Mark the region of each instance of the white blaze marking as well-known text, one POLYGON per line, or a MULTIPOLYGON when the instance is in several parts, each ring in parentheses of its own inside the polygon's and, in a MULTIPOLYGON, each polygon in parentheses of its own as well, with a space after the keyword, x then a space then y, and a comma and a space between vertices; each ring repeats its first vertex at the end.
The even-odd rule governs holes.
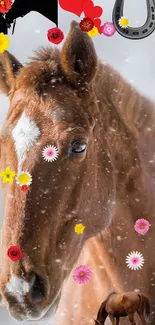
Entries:
POLYGON ((22 279, 14 275, 12 275, 9 282, 6 286, 6 292, 10 293, 17 298, 17 300, 21 303, 25 302, 24 301, 24 297, 27 292, 29 292, 30 288, 29 283, 22 279))
POLYGON ((22 114, 16 125, 12 131, 12 135, 14 142, 15 148, 17 155, 18 159, 19 167, 20 168, 26 157, 26 153, 28 152, 30 148, 37 140, 41 133, 38 127, 35 122, 28 117, 24 111, 22 114))

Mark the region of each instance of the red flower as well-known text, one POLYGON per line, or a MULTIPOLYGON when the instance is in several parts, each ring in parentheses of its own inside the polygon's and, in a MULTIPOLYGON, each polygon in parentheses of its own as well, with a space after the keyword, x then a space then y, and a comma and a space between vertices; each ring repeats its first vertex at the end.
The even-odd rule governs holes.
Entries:
POLYGON ((81 30, 85 32, 88 32, 93 29, 94 25, 94 23, 93 19, 85 17, 83 20, 82 19, 79 25, 81 30))
POLYGON ((8 12, 11 8, 12 4, 12 0, 0 0, 0 13, 4 14, 8 12))
POLYGON ((26 185, 22 185, 21 188, 22 191, 26 192, 28 190, 28 186, 26 185))
POLYGON ((57 27, 56 28, 52 28, 48 30, 47 37, 49 41, 55 44, 59 44, 64 38, 64 35, 62 31, 57 27))
POLYGON ((8 248, 8 252, 7 254, 9 258, 13 261, 17 261, 18 260, 22 257, 22 253, 20 248, 17 246, 10 246, 9 250, 8 248))

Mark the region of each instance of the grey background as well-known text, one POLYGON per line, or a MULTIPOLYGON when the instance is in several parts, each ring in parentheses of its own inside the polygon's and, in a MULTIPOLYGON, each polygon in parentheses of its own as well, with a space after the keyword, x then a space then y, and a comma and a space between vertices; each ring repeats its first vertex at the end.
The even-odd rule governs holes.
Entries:
MULTIPOLYGON (((145 39, 137 41, 129 40, 122 37, 117 32, 111 37, 107 37, 103 35, 99 35, 93 39, 96 47, 96 50, 100 59, 109 63, 114 67, 131 83, 143 94, 155 101, 155 32, 145 39)), ((18 18, 14 35, 9 32, 9 36, 11 41, 9 51, 19 59, 22 63, 26 62, 28 56, 32 55, 34 49, 42 45, 49 45, 46 35, 48 29, 56 26, 43 16, 34 12, 32 12, 23 18, 18 18)), ((146 0, 125 0, 124 15, 130 20, 130 26, 137 27, 143 25, 146 19, 146 0)), ((79 22, 83 16, 79 17, 63 10, 59 6, 59 26, 63 31, 66 37, 68 32, 70 23, 73 19, 79 22)), ((94 0, 94 4, 102 7, 104 11, 103 10, 102 22, 111 21, 112 12, 115 0, 94 0)), ((0 126, 2 125, 9 107, 9 102, 7 97, 3 95, 0 95, 0 126)), ((14 325, 18 323, 14 319, 13 321, 6 310, 0 309, 0 325, 14 325)), ((0 228, 3 220, 3 213, 2 200, 0 196, 0 228)), ((47 325, 54 323, 54 320, 47 322, 33 322, 34 325, 40 324, 47 325)), ((62 47, 63 41, 58 47, 62 47)), ((28 324, 24 322, 23 325, 28 324)))

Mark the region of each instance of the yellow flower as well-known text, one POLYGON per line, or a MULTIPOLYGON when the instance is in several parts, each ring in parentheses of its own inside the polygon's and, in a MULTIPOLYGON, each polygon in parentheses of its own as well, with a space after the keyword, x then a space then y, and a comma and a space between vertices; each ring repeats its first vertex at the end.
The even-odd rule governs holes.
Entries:
POLYGON ((127 28, 129 24, 129 20, 127 18, 123 17, 122 16, 119 20, 119 25, 123 28, 127 28))
POLYGON ((0 53, 2 53, 6 50, 8 49, 10 41, 9 40, 8 36, 3 33, 0 33, 0 53))
POLYGON ((26 172, 23 171, 21 172, 17 175, 16 180, 17 184, 21 186, 24 185, 28 185, 28 186, 30 185, 32 181, 32 177, 29 172, 26 171, 26 172))
POLYGON ((98 30, 96 26, 94 26, 93 29, 86 33, 91 37, 94 37, 98 35, 99 34, 98 30))
POLYGON ((11 185, 13 182, 13 177, 14 177, 16 173, 13 171, 11 171, 9 167, 6 167, 5 171, 4 172, 0 172, 0 176, 4 177, 3 178, 3 183, 9 182, 11 185))
POLYGON ((82 234, 85 228, 86 227, 82 224, 76 224, 74 228, 74 231, 78 234, 82 234))

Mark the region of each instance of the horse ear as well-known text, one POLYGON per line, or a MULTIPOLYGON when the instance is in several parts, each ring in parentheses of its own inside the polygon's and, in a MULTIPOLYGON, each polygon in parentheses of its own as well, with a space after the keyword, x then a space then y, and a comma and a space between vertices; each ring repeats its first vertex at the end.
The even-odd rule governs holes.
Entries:
POLYGON ((64 71, 66 75, 72 82, 76 82, 81 79, 82 79, 87 82, 91 81, 96 71, 97 63, 97 57, 94 45, 93 44, 91 37, 87 35, 87 33, 82 31, 79 26, 79 24, 74 21, 71 24, 70 31, 63 46, 61 54, 61 64, 64 71))
POLYGON ((8 95, 10 91, 14 88, 15 84, 15 79, 18 72, 22 65, 13 55, 6 51, 4 53, 0 54, 0 92, 8 95))

